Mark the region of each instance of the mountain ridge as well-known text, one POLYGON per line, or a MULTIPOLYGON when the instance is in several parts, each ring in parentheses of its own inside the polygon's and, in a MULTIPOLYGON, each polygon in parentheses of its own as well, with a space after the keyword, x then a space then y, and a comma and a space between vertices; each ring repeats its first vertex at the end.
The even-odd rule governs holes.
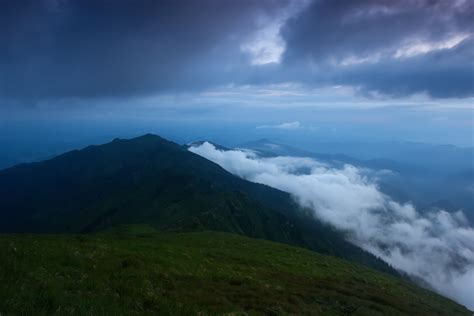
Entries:
POLYGON ((71 233, 99 231, 119 224, 149 224, 161 230, 170 231, 214 230, 235 233, 299 246, 361 263, 394 274, 398 274, 385 263, 357 247, 347 242, 342 234, 319 222, 298 207, 289 194, 264 185, 249 182, 229 173, 219 166, 189 151, 184 147, 151 134, 128 140, 117 139, 107 144, 89 146, 81 150, 72 151, 46 161, 20 165, 0 171, 0 232, 16 232, 71 233))

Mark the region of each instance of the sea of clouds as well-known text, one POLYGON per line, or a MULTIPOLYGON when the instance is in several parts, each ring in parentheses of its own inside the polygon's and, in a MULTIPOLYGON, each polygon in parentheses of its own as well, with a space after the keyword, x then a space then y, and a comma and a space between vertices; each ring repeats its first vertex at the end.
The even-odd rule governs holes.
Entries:
POLYGON ((229 172, 253 182, 265 184, 291 194, 300 205, 313 211, 317 218, 347 233, 351 242, 381 258, 397 269, 425 282, 435 290, 463 304, 469 308, 474 310, 474 230, 468 223, 462 212, 450 213, 440 209, 420 212, 410 203, 400 204, 379 190, 377 180, 383 173, 348 165, 336 167, 308 158, 282 156, 262 158, 253 152, 244 150, 218 150, 211 144, 206 142, 189 150, 218 164, 229 172))

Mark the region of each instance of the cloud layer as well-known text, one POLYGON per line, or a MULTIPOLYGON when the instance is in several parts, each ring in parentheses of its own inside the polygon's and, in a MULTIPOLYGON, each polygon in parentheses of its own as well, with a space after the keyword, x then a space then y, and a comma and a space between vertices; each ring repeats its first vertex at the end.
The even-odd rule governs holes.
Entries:
POLYGON ((275 125, 265 125, 257 126, 256 129, 276 129, 289 130, 293 130, 301 128, 302 124, 298 121, 293 121, 295 122, 287 122, 275 125))
POLYGON ((211 143, 205 143, 197 147, 190 147, 191 151, 217 163, 230 172, 254 182, 265 184, 290 193, 300 205, 313 210, 316 217, 347 233, 351 242, 381 258, 396 268, 426 282, 437 291, 454 299, 472 309, 474 305, 472 294, 474 290, 474 229, 470 228, 462 212, 452 214, 442 210, 434 210, 427 213, 420 213, 410 204, 399 204, 379 190, 375 181, 373 172, 347 165, 342 168, 337 168, 326 165, 309 158, 284 157, 260 158, 252 152, 234 150, 230 151, 217 150, 211 143))
POLYGON ((169 1, 133 0, 7 0, 0 3, 0 99, 45 99, 140 96, 174 92, 189 92, 227 85, 257 85, 296 82, 312 88, 320 86, 348 85, 367 95, 380 94, 397 97, 426 92, 435 98, 474 96, 474 3, 468 0, 447 0, 349 1, 311 0, 294 2, 287 0, 246 1, 190 0, 169 1))
POLYGON ((259 28, 259 21, 264 18, 272 21, 285 5, 285 1, 228 1, 208 0, 196 1, 190 0, 168 1, 140 0, 29 0, 23 1, 7 0, 0 3, 0 96, 14 98, 114 97, 146 95, 168 91, 189 91, 223 83, 223 77, 232 74, 235 79, 240 65, 240 45, 248 40, 250 35, 259 28))
POLYGON ((474 71, 474 6, 472 1, 429 0, 400 0, 324 1, 316 0, 300 15, 289 21, 282 31, 288 47, 285 54, 285 61, 289 68, 304 68, 308 71, 298 71, 307 75, 304 80, 310 82, 325 81, 353 86, 368 94, 376 92, 394 96, 401 96, 424 92, 435 97, 464 97, 473 95, 474 71))

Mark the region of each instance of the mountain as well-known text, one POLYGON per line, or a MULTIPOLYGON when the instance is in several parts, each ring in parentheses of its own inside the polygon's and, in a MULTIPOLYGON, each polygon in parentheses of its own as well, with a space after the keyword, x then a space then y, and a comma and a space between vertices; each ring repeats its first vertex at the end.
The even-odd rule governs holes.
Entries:
POLYGON ((245 142, 235 147, 237 148, 248 149, 257 152, 261 157, 282 156, 309 157, 325 162, 338 163, 348 163, 358 165, 362 163, 362 161, 348 156, 343 154, 333 154, 317 153, 300 149, 289 145, 278 142, 273 141, 264 138, 255 141, 245 142))
POLYGON ((441 296, 420 288, 403 280, 335 257, 321 255, 301 248, 220 232, 160 233, 147 226, 120 226, 101 233, 81 235, 0 235, 0 309, 4 314, 45 315, 58 314, 93 315, 341 315, 473 315, 467 309, 441 296))
POLYGON ((227 172, 216 164, 190 152, 186 148, 154 135, 148 135, 128 140, 117 139, 107 144, 87 147, 81 150, 72 151, 46 161, 20 165, 0 171, 0 232, 80 233, 100 231, 121 224, 148 224, 162 231, 185 231, 208 230, 223 231, 305 247, 322 253, 334 255, 395 274, 393 270, 380 260, 347 242, 342 234, 319 222, 299 208, 288 194, 264 185, 248 182, 227 172))
POLYGON ((433 170, 437 170, 441 173, 450 173, 453 167, 461 169, 466 168, 472 168, 474 159, 474 147, 463 147, 452 145, 442 145, 408 141, 390 141, 370 142, 352 141, 330 142, 318 140, 313 140, 304 142, 296 141, 291 143, 301 148, 305 148, 310 151, 331 154, 343 153, 361 160, 382 159, 388 159, 402 163, 420 166, 433 170))
POLYGON ((408 173, 412 174, 423 170, 422 166, 403 163, 385 158, 367 159, 367 160, 355 158, 345 154, 337 153, 324 153, 305 150, 279 142, 272 141, 268 139, 261 139, 256 141, 252 141, 241 144, 235 147, 238 148, 247 149, 255 151, 262 156, 284 156, 307 157, 313 158, 317 160, 335 165, 351 164, 352 165, 374 169, 388 169, 397 172, 408 173))

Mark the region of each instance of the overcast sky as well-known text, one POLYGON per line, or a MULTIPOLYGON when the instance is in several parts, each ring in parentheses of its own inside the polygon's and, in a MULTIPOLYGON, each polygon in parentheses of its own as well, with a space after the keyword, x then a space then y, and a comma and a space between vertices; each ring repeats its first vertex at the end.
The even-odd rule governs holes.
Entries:
MULTIPOLYGON (((136 119, 221 121, 230 117, 237 122, 249 119, 257 126, 302 122, 307 126, 336 129, 345 124, 361 124, 361 115, 365 117, 365 126, 371 128, 381 120, 394 131, 403 124, 424 127, 427 141, 437 142, 438 134, 452 135, 445 142, 468 144, 472 141, 474 86, 474 2, 469 0, 301 0, 295 1, 273 0, 198 0, 161 1, 147 0, 0 0, 0 123, 24 119, 131 118, 136 119)), ((424 138, 413 134, 412 139, 424 138)))

